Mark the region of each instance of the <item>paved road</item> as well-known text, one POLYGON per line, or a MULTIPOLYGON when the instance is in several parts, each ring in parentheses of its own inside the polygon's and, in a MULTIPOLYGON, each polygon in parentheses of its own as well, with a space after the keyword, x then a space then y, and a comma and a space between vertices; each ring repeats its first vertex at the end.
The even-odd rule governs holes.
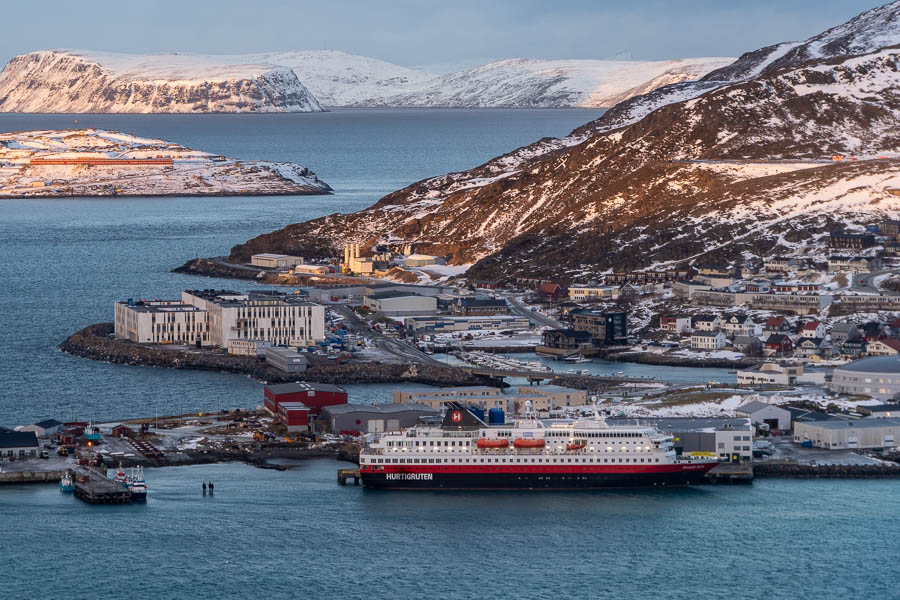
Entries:
POLYGON ((882 290, 872 285, 876 277, 887 274, 894 274, 900 272, 900 270, 887 270, 878 272, 866 273, 861 273, 853 274, 850 287, 851 291, 874 294, 880 294, 892 296, 898 295, 898 293, 886 290, 882 290))
POLYGON ((355 312, 346 306, 336 305, 331 307, 338 313, 344 317, 344 324, 347 329, 374 339, 376 347, 401 359, 434 366, 446 366, 445 364, 424 353, 400 340, 389 338, 369 329, 368 324, 355 312))
POLYGON ((508 296, 507 299, 511 306, 514 312, 527 317, 540 325, 556 329, 564 328, 564 325, 552 318, 538 311, 532 311, 522 303, 519 298, 512 296, 508 296))

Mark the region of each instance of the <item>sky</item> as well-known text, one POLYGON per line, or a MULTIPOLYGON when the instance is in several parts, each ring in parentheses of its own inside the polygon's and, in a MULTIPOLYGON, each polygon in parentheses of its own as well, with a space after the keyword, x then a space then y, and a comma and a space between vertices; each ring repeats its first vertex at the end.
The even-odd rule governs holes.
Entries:
POLYGON ((604 0, 319 0, 315 2, 274 0, 238 1, 227 0, 79 1, 42 0, 34 2, 4 2, 0 11, 0 65, 20 53, 49 48, 70 48, 132 53, 180 52, 222 54, 268 51, 332 49, 374 57, 407 66, 425 66, 436 72, 471 66, 502 58, 607 58, 627 51, 637 61, 706 56, 731 56, 781 41, 805 39, 884 2, 865 0, 635 0, 613 2, 604 0))

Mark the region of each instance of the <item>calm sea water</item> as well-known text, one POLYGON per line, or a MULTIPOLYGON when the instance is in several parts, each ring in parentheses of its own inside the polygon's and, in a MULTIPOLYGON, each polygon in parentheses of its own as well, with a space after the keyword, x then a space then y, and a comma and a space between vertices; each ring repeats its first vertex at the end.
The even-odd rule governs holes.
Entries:
POLYGON ((0 523, 7 524, 0 539, 4 597, 85 598, 308 598, 772 598, 897 598, 897 569, 892 558, 900 528, 893 517, 900 508, 897 484, 884 481, 757 481, 753 486, 586 493, 379 493, 335 484, 336 461, 316 459, 287 472, 264 471, 236 464, 148 470, 151 491, 146 506, 92 507, 45 485, 0 489, 0 523), (215 496, 203 496, 199 486, 204 479, 216 482, 215 496))
MULTIPOLYGON (((243 598, 250 597, 375 598, 570 597, 605 598, 894 598, 898 572, 892 560, 899 529, 893 516, 900 508, 900 484, 883 481, 759 481, 752 486, 573 494, 432 494, 374 493, 335 485, 335 460, 300 462, 289 472, 264 471, 238 464, 149 470, 151 493, 146 506, 90 507, 48 485, 0 487, 0 598, 243 598), (213 479, 216 496, 201 496, 199 481, 213 479)), ((95 419, 259 404, 261 384, 235 375, 106 365, 63 355, 54 346, 77 328, 111 318, 113 300, 131 296, 172 296, 186 287, 241 284, 169 274, 169 270, 192 257, 224 253, 233 244, 301 219, 364 207, 390 191, 426 176, 469 167, 542 136, 563 134, 597 114, 589 111, 409 111, 340 111, 319 115, 108 116, 38 116, 0 115, 0 131, 94 125, 169 139, 197 148, 239 157, 297 161, 308 165, 338 191, 333 197, 6 200, 0 207, 0 423, 11 426, 47 417, 77 416, 95 419)), ((394 385, 351 386, 354 401, 387 400, 394 385)), ((709 372, 684 370, 690 380, 709 378, 709 372)))

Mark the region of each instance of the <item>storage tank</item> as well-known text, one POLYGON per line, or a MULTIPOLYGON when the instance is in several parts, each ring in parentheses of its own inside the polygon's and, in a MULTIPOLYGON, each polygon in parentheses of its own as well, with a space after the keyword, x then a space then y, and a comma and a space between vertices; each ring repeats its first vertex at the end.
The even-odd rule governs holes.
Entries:
POLYGON ((485 421, 484 409, 477 407, 473 406, 469 406, 468 409, 473 415, 482 421, 485 421))
POLYGON ((488 413, 488 424, 495 425, 501 425, 505 423, 505 419, 504 410, 497 408, 491 408, 488 413))

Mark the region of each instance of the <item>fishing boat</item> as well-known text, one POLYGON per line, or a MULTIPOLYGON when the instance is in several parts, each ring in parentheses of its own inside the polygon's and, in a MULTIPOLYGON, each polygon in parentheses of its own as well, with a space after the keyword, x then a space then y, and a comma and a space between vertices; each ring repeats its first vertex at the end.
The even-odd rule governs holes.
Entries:
POLYGON ((60 480, 59 484, 61 492, 66 493, 73 493, 75 488, 74 483, 74 479, 71 471, 66 470, 60 480))
POLYGON ((143 469, 141 466, 131 469, 126 479, 128 488, 132 495, 132 501, 136 502, 145 501, 147 496, 148 489, 143 474, 143 469))
POLYGON ((99 428, 90 424, 84 428, 82 436, 85 440, 92 441, 99 441, 101 438, 101 434, 99 428))

